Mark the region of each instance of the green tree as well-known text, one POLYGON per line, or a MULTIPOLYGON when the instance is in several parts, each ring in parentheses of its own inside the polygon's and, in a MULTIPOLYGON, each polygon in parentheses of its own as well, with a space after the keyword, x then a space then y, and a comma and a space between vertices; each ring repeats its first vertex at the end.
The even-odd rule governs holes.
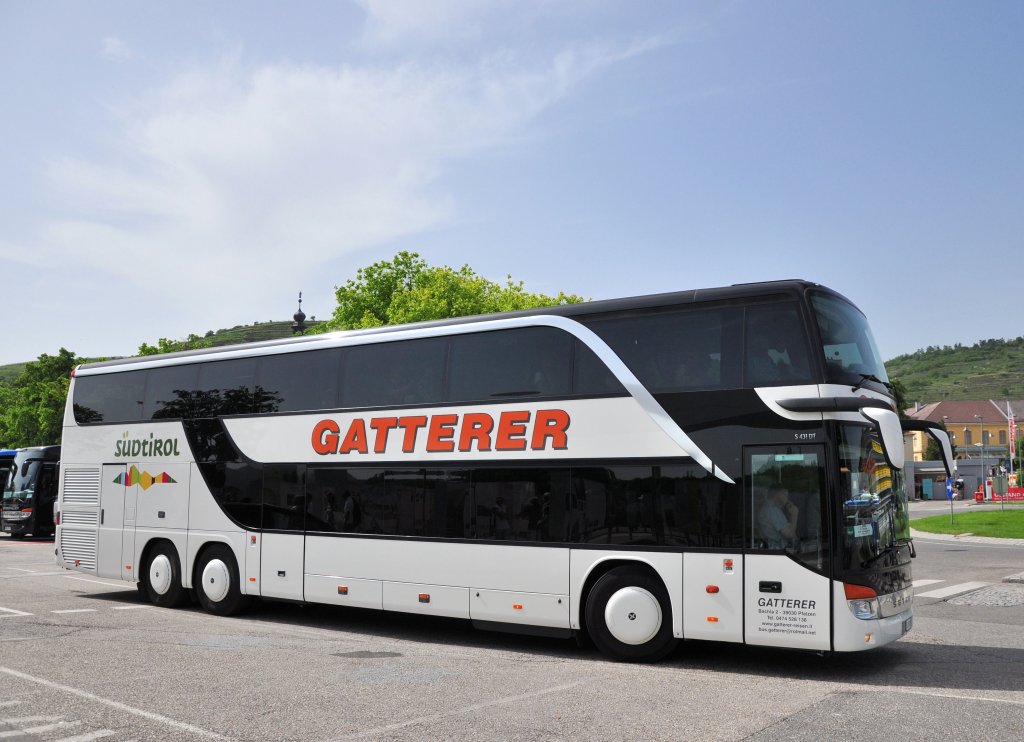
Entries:
POLYGON ((891 388, 899 418, 906 418, 907 416, 905 411, 908 407, 906 387, 900 379, 894 377, 890 377, 891 388))
POLYGON ((336 289, 337 306, 331 319, 316 327, 312 332, 365 328, 504 311, 583 302, 583 297, 561 292, 556 296, 527 292, 521 282, 516 282, 508 275, 504 284, 494 282, 479 275, 468 264, 456 270, 448 266, 430 266, 416 253, 401 251, 391 261, 380 261, 357 271, 357 276, 336 289))
MULTIPOLYGON (((164 338, 159 339, 155 347, 144 342, 139 346, 138 353, 139 356, 145 356, 197 349, 211 346, 212 342, 193 333, 189 335, 187 339, 181 341, 171 340, 164 338)), ((207 333, 208 336, 213 333, 207 333)))
POLYGON ((37 361, 28 363, 23 371, 16 379, 0 387, 0 446, 12 448, 39 445, 52 445, 60 442, 63 417, 71 373, 75 366, 82 361, 71 352, 62 347, 54 357, 43 353, 37 361))

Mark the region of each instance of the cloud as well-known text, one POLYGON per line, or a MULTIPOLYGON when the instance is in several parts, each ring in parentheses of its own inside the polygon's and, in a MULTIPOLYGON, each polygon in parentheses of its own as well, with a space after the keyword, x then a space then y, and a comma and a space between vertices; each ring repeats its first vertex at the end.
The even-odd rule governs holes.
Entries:
POLYGON ((243 308, 248 300, 256 313, 261 299, 250 287, 266 284, 267 277, 291 285, 317 266, 355 252, 438 227, 456 217, 457 205, 443 187, 443 175, 451 164, 523 138, 531 123, 598 71, 644 49, 640 46, 614 47, 593 44, 570 47, 540 59, 505 51, 464 64, 436 61, 408 62, 391 66, 306 66, 287 63, 249 66, 230 56, 213 67, 182 72, 148 95, 125 103, 119 112, 116 165, 107 160, 66 157, 51 161, 48 179, 63 203, 65 216, 45 225, 42 250, 52 259, 93 267, 170 302, 194 301, 194 295, 230 294, 243 308))
POLYGON ((110 37, 102 38, 99 54, 101 58, 113 61, 121 61, 129 59, 134 56, 132 51, 126 42, 116 37, 110 37))

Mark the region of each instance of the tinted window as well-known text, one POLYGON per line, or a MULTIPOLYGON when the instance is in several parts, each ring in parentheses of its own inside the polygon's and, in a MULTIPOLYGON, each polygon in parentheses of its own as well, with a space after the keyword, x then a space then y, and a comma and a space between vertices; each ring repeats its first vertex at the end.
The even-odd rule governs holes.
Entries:
POLYGON ((569 489, 569 469, 510 469, 482 469, 474 471, 472 476, 475 514, 473 528, 477 538, 485 539, 527 541, 565 541, 565 512, 556 506, 560 502, 564 502, 569 489))
POLYGON ((344 372, 341 396, 341 407, 382 407, 443 402, 443 387, 446 341, 442 339, 423 340, 381 343, 376 345, 358 346, 346 349, 344 355, 344 372))
POLYGON ((251 413, 253 408, 253 382, 256 364, 255 358, 211 362, 197 364, 199 368, 197 385, 192 407, 192 416, 197 417, 213 417, 226 415, 251 413))
POLYGON ((183 419, 191 416, 192 404, 197 380, 198 370, 195 364, 186 364, 152 369, 148 371, 149 376, 143 410, 143 419, 183 419))
POLYGON ((305 498, 305 465, 275 464, 264 466, 262 501, 263 507, 263 528, 270 529, 300 531, 304 528, 305 498))
POLYGON ((73 406, 76 422, 82 424, 96 422, 128 422, 142 419, 147 371, 131 371, 101 375, 76 377, 73 406))
POLYGON ((664 543, 688 546, 727 548, 741 548, 743 544, 741 494, 737 485, 724 482, 714 477, 699 466, 661 466, 658 484, 659 506, 664 523, 664 543))
POLYGON ((376 469, 309 468, 308 473, 306 531, 361 533, 382 533, 384 489, 384 471, 376 469))
POLYGON ((751 387, 807 383, 813 383, 807 339, 797 306, 793 304, 780 304, 748 307, 746 311, 745 334, 745 386, 751 387))
POLYGON ((658 520, 656 510, 657 483, 654 471, 651 466, 621 466, 606 468, 573 468, 571 534, 574 540, 589 543, 628 544, 654 544, 658 542, 658 520))
POLYGON ((570 393, 571 360, 573 337, 554 328, 536 327, 456 336, 452 338, 450 397, 451 401, 475 401, 542 396, 564 396, 570 393))
POLYGON ((572 390, 574 394, 587 395, 594 395, 624 393, 625 389, 607 367, 590 348, 577 339, 574 343, 575 352, 574 358, 572 390))
POLYGON ((246 463, 205 463, 199 465, 202 474, 215 499, 227 515, 242 525, 249 528, 261 528, 262 492, 263 478, 260 466, 246 463))
POLYGON ((741 314, 739 309, 731 307, 693 309, 590 320, 585 323, 604 340, 652 393, 733 387, 740 385, 738 340, 741 314))
POLYGON ((264 413, 330 409, 338 405, 337 394, 340 350, 326 350, 289 354, 274 355, 262 357, 259 361, 256 392, 257 411, 264 413))

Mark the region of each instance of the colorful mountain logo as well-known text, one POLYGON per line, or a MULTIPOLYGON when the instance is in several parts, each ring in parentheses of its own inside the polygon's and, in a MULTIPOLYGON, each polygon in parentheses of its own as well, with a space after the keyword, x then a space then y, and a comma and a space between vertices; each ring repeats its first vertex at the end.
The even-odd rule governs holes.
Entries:
POLYGON ((177 483, 165 472, 155 475, 153 475, 145 471, 140 471, 137 467, 133 465, 128 473, 123 473, 117 476, 112 482, 128 486, 140 485, 144 491, 155 484, 177 483))

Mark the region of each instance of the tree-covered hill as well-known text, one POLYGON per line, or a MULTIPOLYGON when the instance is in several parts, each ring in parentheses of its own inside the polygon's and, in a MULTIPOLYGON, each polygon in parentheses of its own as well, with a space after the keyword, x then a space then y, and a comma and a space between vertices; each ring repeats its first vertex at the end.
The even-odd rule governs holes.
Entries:
POLYGON ((1024 336, 1009 340, 997 339, 984 340, 971 346, 958 345, 938 347, 932 346, 914 353, 898 356, 885 363, 890 377, 899 378, 906 390, 908 403, 919 402, 925 403, 948 400, 987 399, 1024 399, 1024 336))

